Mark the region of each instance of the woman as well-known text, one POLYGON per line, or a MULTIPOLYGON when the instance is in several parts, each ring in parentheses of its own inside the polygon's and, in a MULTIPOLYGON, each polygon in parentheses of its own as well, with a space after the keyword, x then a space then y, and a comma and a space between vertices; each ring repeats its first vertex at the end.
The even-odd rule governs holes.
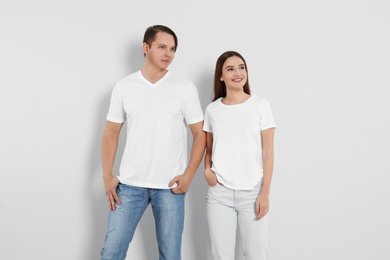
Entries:
POLYGON ((209 186, 207 197, 207 215, 213 256, 213 260, 234 260, 237 223, 240 227, 244 253, 246 260, 268 260, 268 219, 266 215, 269 209, 269 196, 273 165, 273 142, 275 125, 269 103, 264 99, 250 93, 247 68, 245 60, 238 52, 229 51, 222 54, 217 61, 214 82, 214 100, 206 109, 203 130, 207 132, 207 149, 205 159, 205 176, 209 186))

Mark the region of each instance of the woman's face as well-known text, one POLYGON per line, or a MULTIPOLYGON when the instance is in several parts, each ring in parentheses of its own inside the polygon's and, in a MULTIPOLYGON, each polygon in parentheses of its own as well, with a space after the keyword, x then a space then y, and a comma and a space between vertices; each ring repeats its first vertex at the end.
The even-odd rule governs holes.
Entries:
POLYGON ((232 56, 225 61, 222 67, 222 74, 220 80, 224 82, 226 86, 227 89, 238 90, 243 90, 243 86, 244 86, 247 80, 247 73, 244 61, 240 58, 236 56, 232 56))

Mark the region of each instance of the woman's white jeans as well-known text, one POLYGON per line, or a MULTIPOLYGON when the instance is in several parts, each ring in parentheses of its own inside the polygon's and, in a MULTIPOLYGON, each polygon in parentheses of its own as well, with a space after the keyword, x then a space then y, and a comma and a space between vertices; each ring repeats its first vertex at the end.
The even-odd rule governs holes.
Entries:
POLYGON ((260 193, 262 181, 252 190, 233 190, 219 184, 209 187, 207 195, 207 216, 212 249, 213 260, 235 260, 235 249, 237 224, 239 225, 241 233, 243 249, 246 260, 269 260, 268 230, 268 214, 259 220, 256 219, 256 201, 260 193))

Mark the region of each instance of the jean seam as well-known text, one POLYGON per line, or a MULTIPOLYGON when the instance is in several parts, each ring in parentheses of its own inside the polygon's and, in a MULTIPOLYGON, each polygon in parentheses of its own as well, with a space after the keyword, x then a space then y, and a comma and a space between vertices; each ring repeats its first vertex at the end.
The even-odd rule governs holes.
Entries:
POLYGON ((131 232, 129 239, 127 243, 127 246, 124 251, 122 255, 122 260, 126 259, 125 258, 126 253, 128 249, 131 239, 133 236, 136 229, 136 225, 137 226, 140 219, 141 212, 143 212, 143 210, 148 203, 148 200, 146 200, 144 204, 141 208, 141 210, 140 210, 136 219, 135 225, 133 226, 133 230, 131 232))

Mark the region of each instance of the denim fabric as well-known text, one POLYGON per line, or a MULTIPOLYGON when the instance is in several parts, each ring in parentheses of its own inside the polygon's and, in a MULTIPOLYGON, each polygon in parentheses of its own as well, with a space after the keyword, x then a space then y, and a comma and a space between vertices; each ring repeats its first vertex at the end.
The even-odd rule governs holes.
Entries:
POLYGON ((169 189, 157 189, 138 187, 123 184, 119 184, 117 188, 117 193, 122 205, 116 204, 116 210, 110 211, 108 220, 107 233, 104 247, 101 252, 101 260, 122 260, 126 258, 127 251, 138 223, 148 205, 151 204, 155 220, 157 241, 159 249, 159 260, 181 260, 181 242, 184 224, 184 204, 185 194, 175 194, 169 189))

